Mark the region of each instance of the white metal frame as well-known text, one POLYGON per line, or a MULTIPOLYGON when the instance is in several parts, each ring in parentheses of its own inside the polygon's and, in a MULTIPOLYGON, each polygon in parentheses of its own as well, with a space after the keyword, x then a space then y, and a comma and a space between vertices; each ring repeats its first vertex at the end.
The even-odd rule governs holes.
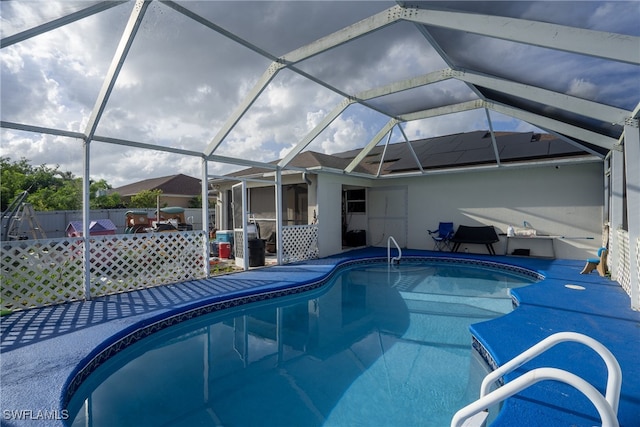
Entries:
POLYGON ((576 388, 588 397, 596 407, 603 421, 603 426, 618 426, 617 415, 622 379, 622 372, 620 366, 615 357, 606 347, 596 340, 586 335, 574 332, 560 332, 546 338, 487 375, 483 380, 481 385, 480 398, 476 401, 458 411, 452 419, 451 426, 461 426, 466 419, 500 402, 537 382, 544 380, 554 380, 564 382, 576 388), (539 368, 528 372, 492 392, 490 388, 496 381, 554 346, 564 342, 576 342, 584 345, 595 351, 604 360, 608 373, 606 391, 604 397, 590 384, 574 374, 557 368, 539 368))
MULTIPOLYGON (((136 0, 130 14, 84 132, 77 132, 3 121, 0 127, 77 138, 83 140, 83 211, 84 233, 88 236, 89 214, 88 210, 90 144, 94 141, 197 157, 203 160, 203 178, 207 175, 206 162, 211 161, 246 166, 258 166, 280 173, 283 168, 292 169, 289 165, 292 158, 300 152, 351 105, 357 103, 388 116, 390 120, 345 170, 319 171, 329 173, 354 174, 357 163, 396 126, 404 122, 477 109, 491 110, 525 121, 551 132, 586 151, 601 157, 588 144, 615 151, 618 147, 622 148, 626 166, 626 185, 630 240, 634 245, 640 237, 640 221, 634 216, 640 208, 640 174, 636 159, 640 156, 638 125, 640 103, 632 112, 541 88, 455 68, 444 51, 429 33, 427 26, 446 28, 498 39, 599 58, 618 63, 640 65, 640 37, 514 18, 432 9, 425 5, 409 7, 399 4, 318 39, 281 56, 274 55, 203 17, 174 1, 158 0, 164 6, 272 61, 259 80, 230 115, 218 133, 202 152, 175 148, 97 135, 95 133, 116 81, 147 9, 153 0, 136 0), (217 155, 216 150, 278 73, 287 69, 328 89, 344 98, 317 126, 297 143, 292 151, 276 165, 217 155), (424 38, 441 56, 450 68, 353 94, 347 93, 297 67, 300 62, 389 26, 403 22, 413 23, 424 38), (448 79, 456 79, 464 83, 478 96, 477 100, 442 106, 395 116, 372 104, 370 100, 425 85, 433 84, 448 79), (481 85, 497 91, 533 100, 556 109, 574 112, 607 123, 624 124, 624 132, 620 140, 553 118, 542 116, 484 98, 475 85, 481 85)), ((5 48, 125 3, 121 1, 104 1, 31 28, 17 34, 0 39, 0 47, 5 48)), ((632 306, 640 309, 640 285, 638 281, 638 267, 633 265, 632 306)), ((88 269, 89 245, 86 245, 84 269, 88 269)), ((208 211, 208 199, 203 197, 203 212, 208 211)), ((496 155, 496 166, 503 167, 500 160, 496 155)), ((419 167, 421 175, 426 172, 419 167)))

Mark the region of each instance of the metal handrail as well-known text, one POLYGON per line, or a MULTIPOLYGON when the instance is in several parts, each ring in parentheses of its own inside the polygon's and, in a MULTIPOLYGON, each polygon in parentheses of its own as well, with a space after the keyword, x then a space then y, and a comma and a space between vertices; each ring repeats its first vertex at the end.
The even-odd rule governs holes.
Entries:
MULTIPOLYGON (((583 334, 572 332, 559 332, 546 338, 487 375, 482 382, 479 400, 457 412, 453 419, 458 420, 458 414, 474 405, 483 407, 468 414, 462 420, 483 410, 494 404, 503 400, 534 383, 540 381, 537 377, 526 374, 492 392, 489 392, 491 385, 500 378, 521 366, 525 363, 559 343, 570 341, 584 344, 598 353, 604 361, 608 371, 606 391, 604 397, 596 390, 599 397, 605 400, 615 419, 618 409, 622 377, 621 369, 616 358, 604 345, 592 338, 583 334), (517 381, 524 386, 509 395, 507 389, 501 393, 494 394, 500 390, 504 389, 510 384, 517 381), (486 406, 478 403, 488 401, 486 406), (491 395, 493 399, 484 399, 491 395), (523 377, 528 379, 524 381, 523 377)), ((542 379, 553 379, 565 382, 575 387, 589 397, 605 421, 605 417, 599 407, 599 403, 591 398, 591 391, 585 393, 583 385, 577 385, 574 374, 555 368, 539 368, 543 369, 553 369, 556 376, 542 379)), ((452 426, 458 425, 452 420, 452 426)), ((617 425, 617 418, 615 424, 607 425, 617 425)), ((576 377, 582 381, 581 377, 576 377)))
POLYGON ((555 368, 538 368, 524 374, 500 388, 495 390, 463 408, 457 412, 452 419, 451 423, 451 427, 458 427, 462 426, 465 420, 508 398, 530 386, 538 382, 546 380, 553 380, 562 382, 572 386, 584 394, 593 403, 601 418, 603 427, 618 427, 619 425, 615 412, 609 403, 596 388, 580 377, 567 371, 555 368))
POLYGON ((402 253, 401 249, 395 239, 391 236, 389 236, 387 244, 387 260, 390 265, 392 262, 399 263, 401 259, 402 255, 402 253), (398 250, 398 256, 396 257, 391 258, 391 243, 392 241, 398 250))

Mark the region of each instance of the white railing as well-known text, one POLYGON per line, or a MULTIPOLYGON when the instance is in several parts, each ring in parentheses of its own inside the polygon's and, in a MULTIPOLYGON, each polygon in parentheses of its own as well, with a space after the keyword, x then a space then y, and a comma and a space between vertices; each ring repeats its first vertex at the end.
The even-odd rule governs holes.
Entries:
POLYGON ((397 242, 392 236, 389 236, 387 244, 387 258, 388 264, 395 263, 399 263, 401 259, 402 255, 402 251, 397 242), (391 245, 392 241, 398 251, 398 256, 396 257, 391 258, 391 245))
POLYGON ((486 376, 481 385, 480 399, 461 409, 454 416, 451 422, 451 426, 462 426, 466 420, 528 387, 542 380, 557 380, 568 384, 576 388, 588 397, 594 405, 601 417, 604 426, 618 426, 617 415, 622 379, 621 369, 615 357, 604 345, 590 337, 582 334, 571 332, 560 332, 548 337, 486 376), (598 353, 604 361, 608 371, 606 390, 604 397, 591 385, 581 378, 569 372, 555 368, 538 368, 524 374, 494 391, 489 392, 491 386, 500 378, 521 366, 525 363, 559 343, 568 341, 577 342, 589 347, 598 353))
POLYGON ((207 233, 200 231, 90 236, 90 295, 85 294, 85 274, 83 270, 84 238, 76 238, 28 240, 2 242, 1 250, 2 262, 1 277, 2 283, 1 306, 3 310, 17 310, 54 304, 201 278, 206 277, 206 245, 208 241, 207 233))

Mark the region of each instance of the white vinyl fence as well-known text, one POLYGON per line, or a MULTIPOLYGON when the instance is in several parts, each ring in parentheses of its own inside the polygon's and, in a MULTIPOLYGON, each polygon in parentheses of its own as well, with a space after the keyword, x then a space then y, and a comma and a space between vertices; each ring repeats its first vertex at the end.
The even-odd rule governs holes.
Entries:
MULTIPOLYGON (((318 244, 318 226, 315 224, 308 225, 282 226, 283 238, 282 237, 283 250, 282 255, 283 263, 288 263, 313 259, 317 259, 319 255, 318 244)), ((234 256, 237 258, 243 258, 243 248, 242 243, 243 233, 243 229, 234 229, 234 256)))
MULTIPOLYGON (((208 234, 202 231, 90 236, 90 297, 100 296, 206 277, 208 234)), ((2 266, 1 277, 2 283, 1 310, 16 310, 78 300, 87 298, 84 285, 83 260, 84 239, 80 238, 25 240, 2 242, 2 266)))
MULTIPOLYGON (((611 272, 611 277, 618 282, 628 295, 633 299, 635 294, 640 299, 640 239, 635 242, 630 241, 628 231, 621 229, 616 230, 610 230, 609 242, 610 242, 609 265, 611 272), (636 263, 638 274, 639 277, 632 277, 631 272, 631 263, 636 263)), ((632 307, 640 307, 640 300, 632 302, 632 307)))
POLYGON ((319 255, 318 242, 318 226, 314 224, 306 225, 286 226, 282 227, 283 231, 283 262, 287 263, 312 259, 317 259, 319 255))
MULTIPOLYGON (((0 304, 2 310, 19 310, 73 301, 207 277, 208 267, 207 246, 209 242, 208 233, 199 230, 195 231, 90 236, 90 293, 86 295, 83 269, 84 239, 79 237, 71 238, 9 241, 1 242, 1 287, 0 304)), ((317 225, 283 227, 283 259, 284 263, 318 258, 317 235, 317 225)))

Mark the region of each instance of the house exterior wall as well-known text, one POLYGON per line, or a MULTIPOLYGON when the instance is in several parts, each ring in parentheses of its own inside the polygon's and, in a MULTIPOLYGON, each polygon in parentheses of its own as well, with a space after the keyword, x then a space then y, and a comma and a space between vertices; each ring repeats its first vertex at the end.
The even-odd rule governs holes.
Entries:
MULTIPOLYGON (((320 257, 342 252, 341 231, 341 198, 343 185, 357 185, 368 187, 367 240, 368 245, 386 246, 388 236, 393 235, 401 246, 416 249, 433 249, 433 241, 426 230, 437 229, 439 221, 452 221, 456 225, 493 225, 498 233, 506 233, 507 226, 522 227, 525 220, 540 233, 566 237, 554 239, 555 257, 569 259, 584 259, 592 256, 600 245, 603 223, 603 164, 598 162, 580 164, 512 169, 504 168, 491 170, 374 181, 339 175, 318 175, 317 206, 319 217, 319 239, 320 257), (406 191, 406 228, 402 227, 402 194, 406 191)), ((530 249, 532 255, 546 256, 551 254, 550 242, 545 240, 519 240, 510 241, 509 251, 518 248, 530 249)), ((487 250, 481 245, 463 245, 459 250, 482 254, 487 250)), ((505 252, 506 236, 501 236, 501 242, 493 246, 498 254, 505 252)))
MULTIPOLYGON (((392 237, 400 247, 408 247, 409 225, 408 185, 399 184, 392 181, 385 186, 377 186, 369 189, 367 193, 367 210, 368 224, 367 228, 368 244, 373 246, 385 247, 389 241, 389 237, 392 237)), ((396 246, 391 242, 392 247, 396 246)))
MULTIPOLYGON (((453 221, 455 225, 493 225, 498 233, 506 233, 508 225, 522 228, 525 220, 540 233, 568 237, 564 239, 554 239, 555 257, 569 259, 584 259, 593 255, 600 245, 603 223, 603 163, 586 164, 511 170, 506 169, 458 174, 430 176, 407 182, 409 189, 409 233, 408 247, 419 249, 432 249, 433 243, 426 229, 437 229, 439 221, 453 221)), ((518 239, 510 242, 509 250, 520 247, 530 249, 532 254, 545 256, 550 254, 550 241, 518 239)), ((464 245, 459 249, 471 252, 485 253, 484 246, 464 245)), ((505 253, 506 236, 501 236, 501 243, 494 245, 497 253, 505 253)))
POLYGON ((343 175, 331 174, 317 174, 317 192, 316 196, 317 204, 314 206, 309 206, 309 211, 317 210, 318 220, 318 240, 319 256, 323 257, 342 252, 342 193, 343 185, 351 185, 365 187, 371 186, 373 181, 367 179, 355 178, 343 175))

